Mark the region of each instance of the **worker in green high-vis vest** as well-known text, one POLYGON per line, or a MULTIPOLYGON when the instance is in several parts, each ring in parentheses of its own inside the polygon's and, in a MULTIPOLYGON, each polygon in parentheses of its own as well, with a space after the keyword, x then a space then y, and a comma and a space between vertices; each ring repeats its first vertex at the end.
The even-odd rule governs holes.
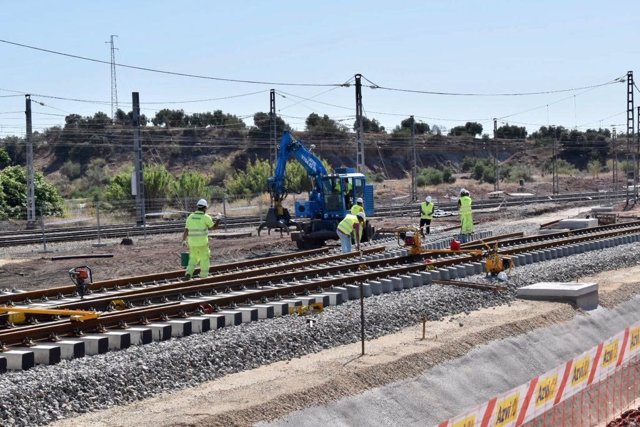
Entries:
POLYGON ((209 215, 205 213, 208 206, 206 199, 201 199, 196 203, 197 210, 188 216, 183 234, 183 245, 188 245, 189 249, 189 261, 185 273, 185 279, 191 279, 197 264, 200 266, 200 277, 207 277, 209 272, 210 260, 210 252, 208 238, 208 231, 216 227, 221 219, 220 213, 215 220, 209 215))
POLYGON ((463 188, 460 192, 460 196, 458 201, 459 213, 461 224, 461 239, 462 243, 467 242, 470 238, 474 231, 474 227, 472 213, 472 200, 470 194, 467 190, 463 188))

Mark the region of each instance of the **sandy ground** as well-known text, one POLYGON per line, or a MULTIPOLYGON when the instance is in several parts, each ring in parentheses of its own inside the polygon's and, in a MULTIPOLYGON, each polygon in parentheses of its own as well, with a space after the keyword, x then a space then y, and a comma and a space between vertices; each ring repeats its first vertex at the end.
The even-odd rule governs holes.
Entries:
MULTIPOLYGON (((133 238, 134 245, 120 245, 121 239, 103 239, 104 247, 94 247, 92 241, 51 243, 47 245, 48 253, 42 253, 43 245, 37 245, 15 248, 3 248, 0 252, 0 288, 28 290, 48 287, 70 285, 68 270, 76 266, 89 265, 92 269, 94 281, 98 281, 113 278, 140 275, 181 269, 179 254, 187 249, 181 245, 182 233, 133 238), (88 258, 52 261, 54 255, 113 254, 113 258, 88 258)), ((281 238, 278 232, 270 235, 211 240, 212 265, 241 259, 267 256, 298 250, 287 235, 281 238)), ((225 233, 221 230, 216 233, 225 233)))
MULTIPOLYGON (((353 396, 373 388, 419 375, 427 369, 446 361, 463 356, 475 347, 500 339, 518 335, 537 329, 565 322, 581 313, 566 304, 522 300, 506 306, 472 312, 468 315, 456 316, 456 322, 426 322, 426 339, 422 340, 422 324, 407 328, 398 333, 367 342, 365 356, 360 356, 361 344, 357 343, 227 376, 192 389, 164 395, 123 407, 119 407, 59 422, 54 426, 122 426, 143 425, 166 426, 204 426, 247 425, 284 416, 293 411, 329 403, 345 397, 353 396)), ((614 275, 610 272, 580 279, 600 283, 601 305, 611 308, 640 292, 639 266, 618 271, 614 275)))
MULTIPOLYGON (((453 322, 426 322, 426 340, 422 339, 422 324, 366 343, 366 356, 360 356, 360 344, 353 344, 227 376, 195 388, 160 396, 123 407, 117 407, 59 422, 55 426, 130 426, 134 425, 181 426, 248 425, 262 421, 273 420, 307 407, 325 404, 394 382, 418 376, 429 368, 464 355, 477 346, 570 320, 580 313, 565 304, 528 301, 519 301, 510 305, 457 316, 453 322)), ((110 242, 106 248, 92 248, 90 243, 52 245, 56 254, 40 254, 37 247, 0 255, 0 287, 16 287, 27 289, 68 284, 67 269, 78 265, 91 264, 96 280, 179 269, 180 235, 136 239, 134 246, 120 246, 119 240, 110 242), (113 253, 113 258, 88 260, 50 261, 51 255, 90 252, 113 253)), ((263 256, 295 250, 295 246, 286 237, 280 238, 278 234, 265 237, 214 241, 212 245, 213 262, 226 262, 248 257, 263 256)), ((600 283, 602 306, 612 306, 628 300, 640 291, 638 280, 640 266, 581 279, 600 283)), ((521 221, 539 223, 584 214, 586 208, 577 208, 521 221)))

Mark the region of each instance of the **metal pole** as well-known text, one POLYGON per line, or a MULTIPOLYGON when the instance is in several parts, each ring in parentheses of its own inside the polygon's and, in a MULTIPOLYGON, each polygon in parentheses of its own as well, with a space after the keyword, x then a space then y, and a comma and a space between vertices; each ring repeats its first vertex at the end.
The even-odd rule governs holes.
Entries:
POLYGON ((497 167, 497 150, 498 152, 497 145, 497 120, 498 119, 494 118, 494 127, 493 132, 494 136, 493 140, 494 148, 494 191, 498 191, 499 189, 499 175, 497 167))
POLYGON ((136 203, 137 225, 142 226, 146 229, 145 201, 144 194, 143 168, 140 126, 140 113, 139 92, 132 92, 133 116, 133 120, 134 152, 135 158, 134 162, 136 182, 136 203))
POLYGON ((415 120, 413 115, 410 116, 411 120, 411 139, 413 159, 412 171, 411 180, 411 193, 412 201, 417 201, 417 156, 416 152, 415 129, 415 120))
POLYGON ((42 235, 43 245, 43 252, 48 252, 47 247, 44 219, 43 210, 41 206, 40 211, 41 219, 40 217, 42 235))
POLYGON ((32 115, 30 94, 25 95, 26 106, 25 110, 26 118, 26 144, 27 154, 26 152, 27 180, 27 229, 35 229, 36 223, 35 189, 33 148, 32 133, 32 115))
POLYGON ((364 305, 363 284, 361 281, 359 284, 360 293, 361 325, 361 355, 365 356, 364 355, 365 353, 365 324, 364 305))
POLYGON ((613 125, 612 130, 611 139, 613 155, 612 175, 613 187, 613 192, 617 191, 618 172, 617 146, 617 138, 616 129, 613 125))
POLYGON ((269 159, 271 175, 273 175, 273 166, 276 162, 277 152, 277 131, 276 114, 275 91, 276 90, 272 89, 270 91, 270 157, 269 159))
POLYGON ((356 100, 356 144, 357 148, 356 159, 356 168, 358 172, 363 172, 365 165, 365 156, 363 140, 363 108, 362 104, 361 81, 361 74, 355 74, 356 100))
MULTIPOLYGON (((632 141, 634 130, 634 105, 633 92, 634 88, 633 79, 633 72, 628 70, 627 77, 627 132, 626 136, 627 140, 627 169, 625 179, 627 192, 626 190, 627 198, 626 203, 628 206, 630 200, 628 170, 631 165, 632 141)), ((635 201, 637 193, 637 177, 635 159, 634 158, 633 173, 633 196, 635 201)))
POLYGON ((227 220, 226 222, 227 212, 226 205, 227 201, 227 197, 228 196, 224 195, 223 202, 223 215, 225 220, 224 223, 224 229, 226 233, 227 231, 227 220))
POLYGON ((101 245, 101 236, 100 217, 100 200, 96 201, 96 205, 97 223, 98 243, 98 245, 101 245))

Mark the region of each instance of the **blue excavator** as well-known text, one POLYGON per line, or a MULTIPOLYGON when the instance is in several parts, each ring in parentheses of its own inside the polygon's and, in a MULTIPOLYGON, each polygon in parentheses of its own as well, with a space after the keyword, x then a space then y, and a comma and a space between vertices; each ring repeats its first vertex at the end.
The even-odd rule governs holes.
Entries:
MULTIPOLYGON (((290 227, 296 227, 291 233, 291 239, 296 242, 298 249, 313 249, 323 246, 327 240, 337 240, 337 224, 344 218, 358 198, 363 198, 366 217, 374 215, 373 185, 367 183, 364 175, 350 168, 336 169, 335 173, 328 173, 321 160, 310 151, 301 140, 293 138, 290 132, 284 131, 280 141, 274 175, 266 180, 271 199, 271 206, 268 211, 266 219, 258 229, 258 234, 263 229, 275 229, 289 233, 290 227), (308 196, 308 200, 295 200, 294 216, 281 204, 289 192, 286 186, 286 164, 291 159, 296 159, 305 169, 312 184, 308 196)), ((367 218, 363 232, 362 242, 372 239, 375 231, 367 218)))

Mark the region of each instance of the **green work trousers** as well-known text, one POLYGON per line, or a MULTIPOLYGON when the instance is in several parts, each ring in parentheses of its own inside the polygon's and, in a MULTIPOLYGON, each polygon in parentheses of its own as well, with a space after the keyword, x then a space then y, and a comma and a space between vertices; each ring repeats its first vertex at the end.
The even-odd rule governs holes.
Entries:
POLYGON ((470 212, 468 213, 464 213, 460 215, 461 225, 461 234, 472 234, 474 231, 474 226, 473 222, 472 213, 470 212))
POLYGON ((185 274, 193 277, 193 273, 197 264, 199 264, 200 268, 200 277, 207 277, 208 275, 210 264, 210 250, 208 245, 206 246, 189 247, 189 261, 186 270, 185 274))

